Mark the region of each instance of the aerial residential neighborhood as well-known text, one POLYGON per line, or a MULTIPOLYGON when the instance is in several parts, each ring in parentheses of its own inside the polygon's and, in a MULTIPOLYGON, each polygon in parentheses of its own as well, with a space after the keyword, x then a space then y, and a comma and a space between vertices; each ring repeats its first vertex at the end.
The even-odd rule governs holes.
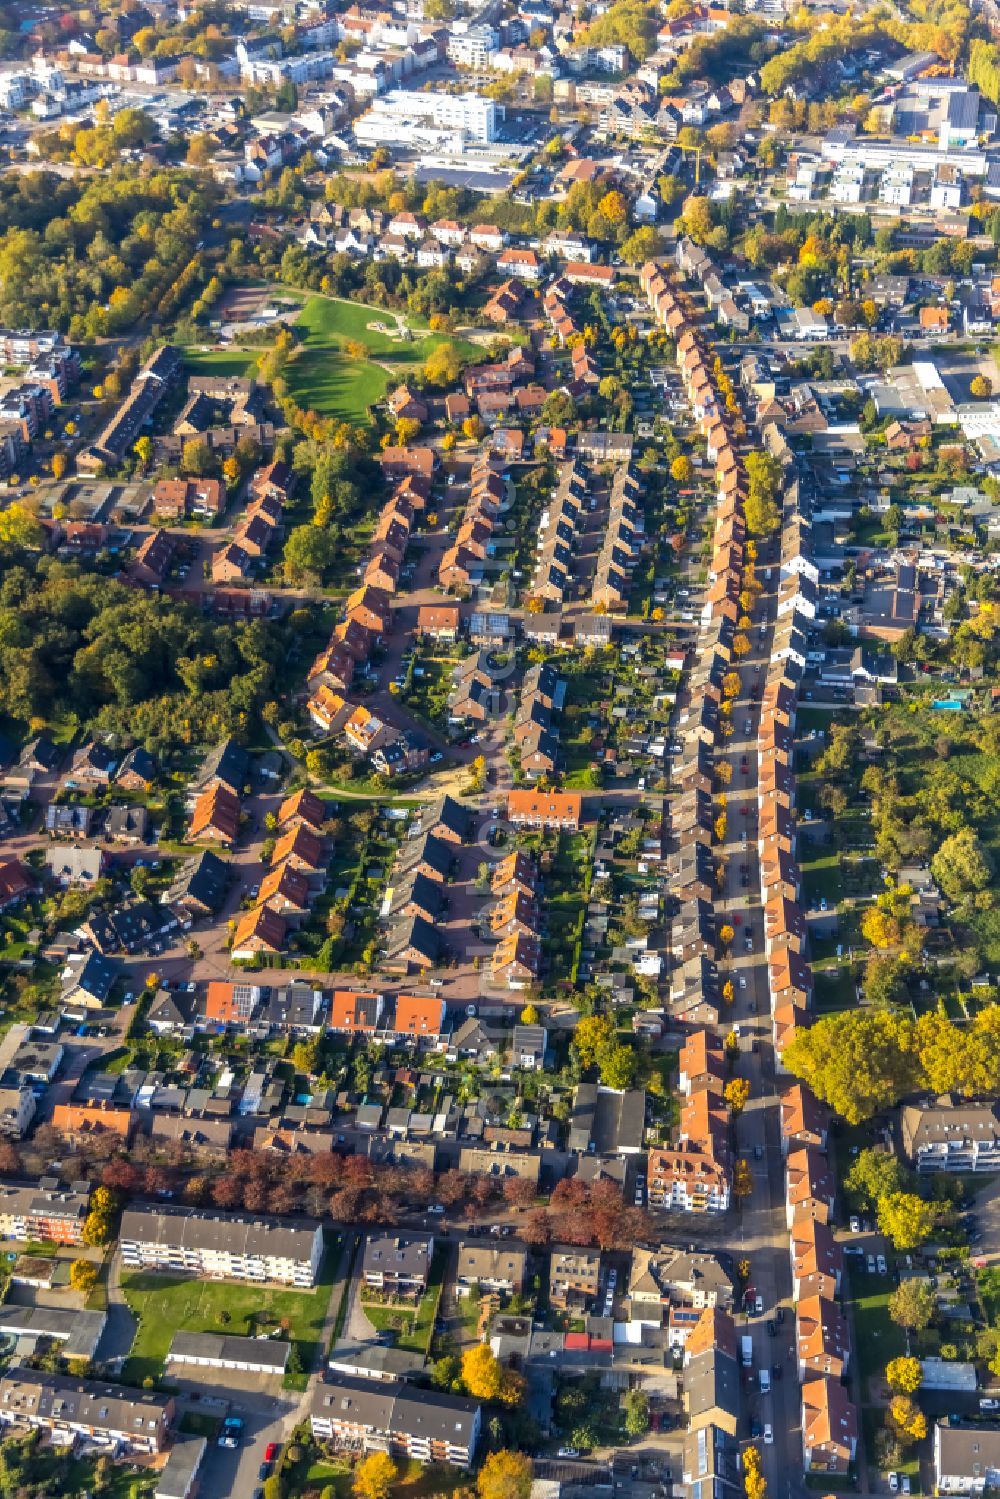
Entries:
POLYGON ((801 5, 651 0, 395 0, 383 8, 318 0, 131 0, 65 8, 8 0, 0 27, 0 1394, 0 1494, 108 1499, 805 1499, 807 1495, 984 1495, 1000 1486, 1000 267, 1000 12, 991 0, 801 5))

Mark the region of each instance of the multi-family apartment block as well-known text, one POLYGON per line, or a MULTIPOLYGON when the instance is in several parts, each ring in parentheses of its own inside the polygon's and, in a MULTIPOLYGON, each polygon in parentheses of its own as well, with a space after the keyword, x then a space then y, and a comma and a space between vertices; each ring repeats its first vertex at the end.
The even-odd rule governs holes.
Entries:
POLYGON ((271 1217, 255 1217, 173 1207, 161 1208, 132 1207, 123 1214, 120 1232, 121 1259, 126 1269, 145 1268, 255 1282, 271 1281, 302 1287, 314 1286, 323 1248, 322 1227, 317 1221, 306 1219, 292 1221, 271 1217))

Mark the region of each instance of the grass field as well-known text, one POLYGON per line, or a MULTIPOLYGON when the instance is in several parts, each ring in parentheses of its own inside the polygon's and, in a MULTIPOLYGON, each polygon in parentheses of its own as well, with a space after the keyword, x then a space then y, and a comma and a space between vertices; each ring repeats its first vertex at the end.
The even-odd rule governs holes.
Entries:
MULTIPOLYGON (((298 1344, 303 1367, 308 1370, 315 1354, 330 1295, 330 1265, 335 1257, 328 1253, 319 1286, 308 1292, 222 1282, 208 1282, 170 1275, 139 1272, 123 1275, 121 1286, 128 1305, 139 1320, 137 1335, 125 1367, 125 1381, 139 1384, 146 1376, 160 1377, 174 1332, 179 1330, 249 1335, 268 1330, 287 1319, 289 1337, 298 1344)), ((291 1388, 300 1379, 304 1388, 305 1376, 286 1376, 291 1388)))
POLYGON ((350 341, 363 343, 374 358, 403 366, 422 362, 433 349, 443 342, 452 341, 467 358, 482 354, 475 344, 459 339, 449 339, 447 335, 429 332, 415 321, 404 316, 403 321, 413 336, 409 339, 391 336, 398 323, 394 311, 365 304, 315 296, 307 301, 296 323, 296 328, 304 337, 307 347, 342 348, 350 341), (388 331, 380 331, 374 324, 381 324, 388 331))
MULTIPOLYGON (((398 322, 393 312, 366 304, 313 296, 307 298, 295 326, 304 346, 286 369, 289 392, 303 409, 361 424, 368 420, 368 408, 382 399, 390 385, 405 378, 408 370, 420 364, 434 348, 447 340, 446 335, 429 332, 412 319, 403 320, 414 336, 410 339, 392 336, 398 322), (363 344, 372 362, 351 357, 346 351, 349 343, 363 344)), ((242 377, 252 375, 261 350, 233 348, 215 351, 186 350, 185 363, 189 370, 242 377)), ((479 357, 482 351, 465 340, 452 340, 468 360, 479 357)))
POLYGON ((381 324, 390 331, 397 326, 394 312, 369 305, 313 296, 306 303, 296 324, 297 330, 304 335, 308 346, 343 347, 349 340, 363 343, 374 357, 387 359, 396 362, 412 362, 417 358, 425 357, 429 340, 418 330, 414 330, 414 337, 409 341, 391 336, 390 332, 382 332, 368 324, 381 324))
MULTIPOLYGON (((305 346, 287 368, 289 391, 303 408, 358 423, 367 420, 367 407, 383 398, 390 383, 406 378, 407 369, 421 363, 433 349, 446 340, 445 336, 414 328, 412 340, 399 339, 369 324, 380 324, 390 331, 397 325, 393 312, 364 304, 339 301, 318 296, 308 299, 295 326, 305 346), (346 352, 348 343, 364 344, 375 364, 353 359, 346 352)), ((469 359, 481 353, 473 344, 455 339, 458 348, 469 359)))
POLYGON ((212 351, 187 350, 184 354, 184 364, 190 370, 220 377, 231 376, 242 378, 252 376, 261 350, 224 349, 212 351))
POLYGON ((864 1394, 867 1380, 881 1376, 887 1363, 906 1352, 905 1338, 902 1329, 890 1319, 888 1305, 895 1284, 889 1278, 869 1274, 852 1266, 849 1274, 851 1298, 853 1305, 858 1364, 864 1394))
POLYGON ((332 350, 307 350, 288 365, 287 376, 289 392, 303 408, 324 416, 338 417, 362 425, 368 420, 368 407, 383 398, 391 376, 378 365, 353 360, 332 350))

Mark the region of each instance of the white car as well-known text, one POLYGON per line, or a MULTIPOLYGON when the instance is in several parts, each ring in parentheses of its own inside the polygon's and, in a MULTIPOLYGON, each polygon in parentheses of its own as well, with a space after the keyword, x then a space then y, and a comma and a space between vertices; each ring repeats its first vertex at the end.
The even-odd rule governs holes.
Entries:
POLYGON ((855 1234, 860 1232, 860 1219, 856 1216, 852 1216, 850 1219, 850 1231, 855 1234))
POLYGON ((740 975, 739 980, 739 987, 742 989, 746 989, 747 983, 745 976, 740 975))
POLYGON ((887 1265, 885 1257, 882 1255, 877 1255, 877 1265, 878 1273, 883 1276, 887 1274, 887 1265))
POLYGON ((876 1264, 875 1257, 868 1254, 866 1262, 867 1270, 870 1275, 876 1273, 876 1264))
POLYGON ((891 1470, 888 1475, 888 1483, 890 1492, 897 1493, 899 1486, 899 1479, 897 1473, 891 1470))
POLYGON ((769 1445, 773 1444, 773 1430, 771 1424, 765 1424, 763 1431, 763 1438, 765 1445, 769 1445))
POLYGON ((911 1483, 909 1475, 905 1474, 901 1476, 901 1485, 902 1493, 905 1497, 911 1494, 911 1483))
POLYGON ((579 1450, 570 1446, 558 1448, 557 1456, 563 1458, 575 1458, 580 1455, 579 1450))

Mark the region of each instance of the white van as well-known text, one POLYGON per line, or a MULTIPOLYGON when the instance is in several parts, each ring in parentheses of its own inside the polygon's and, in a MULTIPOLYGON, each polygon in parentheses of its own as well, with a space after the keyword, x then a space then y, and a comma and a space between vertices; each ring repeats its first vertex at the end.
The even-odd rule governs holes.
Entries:
POLYGON ((766 1368, 761 1368, 759 1372, 759 1386, 762 1394, 768 1394, 770 1391, 770 1380, 771 1382, 770 1370, 766 1368))

